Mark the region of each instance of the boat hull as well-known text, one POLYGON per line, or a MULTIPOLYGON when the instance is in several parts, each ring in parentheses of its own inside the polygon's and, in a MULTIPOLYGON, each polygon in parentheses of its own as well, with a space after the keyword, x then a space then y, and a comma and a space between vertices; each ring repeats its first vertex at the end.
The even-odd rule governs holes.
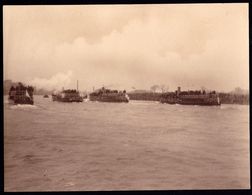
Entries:
POLYGON ((9 104, 17 105, 18 104, 24 104, 33 105, 34 103, 34 101, 32 99, 28 98, 24 99, 18 99, 12 100, 14 99, 8 99, 9 104))
POLYGON ((80 97, 76 98, 78 97, 74 98, 66 98, 55 96, 53 94, 52 99, 53 101, 64 102, 70 102, 68 103, 75 102, 83 102, 83 98, 80 97))
POLYGON ((113 95, 107 96, 106 95, 94 96, 90 95, 89 98, 90 101, 108 102, 123 103, 128 103, 129 101, 129 99, 124 95, 117 95, 111 96, 113 95))

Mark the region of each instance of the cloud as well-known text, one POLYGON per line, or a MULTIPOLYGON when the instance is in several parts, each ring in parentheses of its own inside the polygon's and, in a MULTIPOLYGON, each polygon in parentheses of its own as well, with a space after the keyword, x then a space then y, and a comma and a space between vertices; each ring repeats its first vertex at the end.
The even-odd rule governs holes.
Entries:
MULTIPOLYGON (((234 23, 237 28, 234 30, 232 25, 228 25, 224 28, 222 27, 223 23, 214 24, 215 22, 210 20, 207 24, 202 24, 202 22, 197 20, 189 24, 184 24, 184 17, 178 20, 172 22, 166 19, 159 20, 154 18, 147 21, 137 20, 133 20, 123 28, 122 32, 114 31, 107 36, 103 37, 102 41, 96 44, 89 44, 84 37, 77 37, 73 42, 60 45, 55 49, 55 59, 60 59, 59 68, 65 63, 73 65, 78 70, 82 70, 77 73, 80 78, 83 74, 87 86, 93 85, 97 86, 106 85, 113 83, 121 84, 128 88, 134 86, 141 88, 148 88, 154 83, 166 83, 174 89, 179 85, 185 88, 200 88, 202 85, 212 89, 225 88, 233 88, 239 82, 238 86, 245 85, 247 81, 244 82, 244 77, 248 63, 246 63, 246 41, 241 37, 237 37, 236 33, 242 34, 242 24, 234 23), (234 34, 222 34, 221 31, 227 32, 230 30, 236 31, 234 34), (237 48, 243 49, 243 53, 238 56, 237 48), (223 77, 226 73, 230 77, 223 77), (169 26, 169 28, 162 27, 169 26)), ((227 22, 231 18, 225 18, 227 22)))
MULTIPOLYGON (((68 85, 75 86, 74 81, 79 80, 80 89, 84 90, 102 86, 119 86, 130 89, 133 85, 137 88, 148 88, 154 84, 159 84, 163 83, 169 85, 172 90, 179 85, 183 88, 199 87, 204 86, 208 88, 230 90, 236 86, 248 89, 248 25, 246 5, 216 4, 206 6, 202 5, 172 5, 160 6, 156 5, 140 6, 110 6, 78 7, 74 9, 62 8, 48 9, 52 20, 41 17, 45 12, 39 9, 35 12, 27 14, 36 16, 30 23, 26 22, 29 28, 20 28, 9 21, 9 33, 5 29, 4 38, 4 58, 5 74, 21 79, 28 75, 35 75, 39 78, 47 78, 59 72, 65 72, 71 69, 75 77, 68 85)), ((27 15, 22 21, 29 21, 27 15)))
POLYGON ((43 78, 38 78, 38 77, 33 79, 30 83, 36 87, 36 88, 41 89, 54 90, 59 90, 63 87, 67 87, 71 82, 73 74, 70 70, 65 73, 60 72, 54 75, 50 78, 49 79, 43 78))

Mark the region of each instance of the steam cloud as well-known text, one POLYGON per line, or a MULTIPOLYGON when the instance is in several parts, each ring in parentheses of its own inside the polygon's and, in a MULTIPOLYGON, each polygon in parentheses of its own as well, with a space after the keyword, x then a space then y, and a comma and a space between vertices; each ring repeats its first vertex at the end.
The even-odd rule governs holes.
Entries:
POLYGON ((59 90, 63 87, 65 87, 69 85, 71 81, 73 73, 70 70, 65 73, 63 73, 61 72, 54 75, 50 78, 49 79, 43 78, 34 78, 31 82, 31 84, 35 86, 35 87, 39 89, 54 90, 59 90))

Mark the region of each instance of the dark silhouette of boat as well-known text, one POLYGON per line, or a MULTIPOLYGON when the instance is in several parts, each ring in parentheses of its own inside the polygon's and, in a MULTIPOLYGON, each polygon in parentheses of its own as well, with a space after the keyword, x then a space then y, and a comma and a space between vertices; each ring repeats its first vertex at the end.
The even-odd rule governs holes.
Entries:
POLYGON ((214 91, 207 93, 203 90, 204 91, 181 91, 181 88, 179 87, 177 88, 179 89, 174 92, 163 93, 161 96, 160 102, 163 103, 174 104, 189 105, 193 105, 212 106, 216 106, 221 105, 221 103, 218 94, 214 91))
POLYGON ((53 101, 66 102, 83 102, 83 98, 80 95, 79 91, 74 89, 66 89, 68 90, 63 90, 60 92, 52 94, 52 99, 53 101))
POLYGON ((8 99, 9 103, 14 104, 28 104, 33 105, 34 103, 33 98, 33 94, 34 88, 31 86, 26 86, 22 83, 20 82, 16 85, 18 86, 11 86, 10 90, 9 91, 9 95, 8 99))
POLYGON ((78 90, 78 80, 77 82, 77 89, 68 89, 64 90, 64 88, 62 91, 55 93, 52 94, 52 99, 53 101, 66 102, 83 102, 83 96, 82 98, 78 90))
POLYGON ((47 98, 48 98, 50 97, 46 94, 42 97, 47 98))
POLYGON ((129 102, 129 98, 125 90, 123 91, 113 90, 107 89, 103 87, 102 88, 95 91, 89 94, 89 100, 91 101, 108 102, 125 102, 125 103, 129 102))

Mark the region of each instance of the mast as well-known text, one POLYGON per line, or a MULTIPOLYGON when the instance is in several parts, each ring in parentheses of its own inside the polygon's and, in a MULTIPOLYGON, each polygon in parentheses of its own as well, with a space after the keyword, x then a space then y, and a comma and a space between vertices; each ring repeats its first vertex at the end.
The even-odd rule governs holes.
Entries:
POLYGON ((77 92, 78 90, 78 79, 77 81, 77 92))

